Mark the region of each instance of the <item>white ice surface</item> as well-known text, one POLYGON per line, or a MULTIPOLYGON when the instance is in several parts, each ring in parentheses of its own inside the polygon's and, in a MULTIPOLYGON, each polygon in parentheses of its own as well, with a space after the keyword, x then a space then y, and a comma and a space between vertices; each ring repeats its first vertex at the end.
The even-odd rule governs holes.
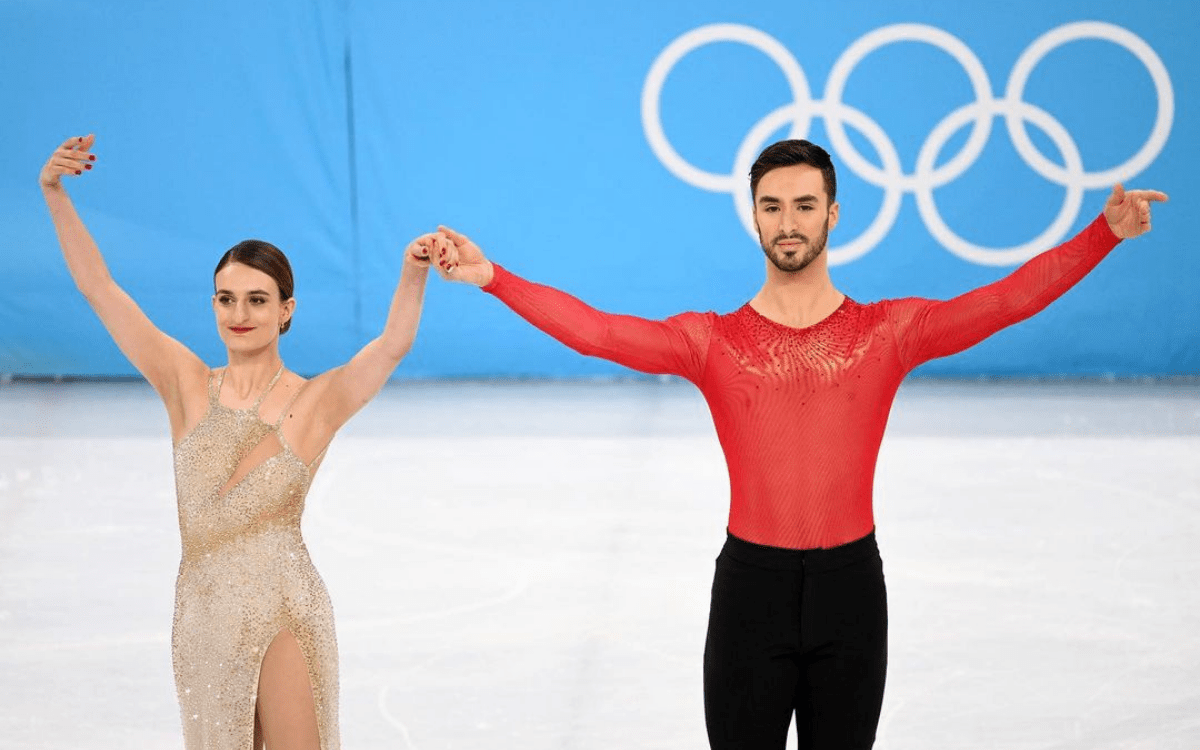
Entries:
MULTIPOLYGON (((704 749, 701 664, 713 560, 724 538, 728 491, 723 462, 703 400, 682 383, 467 383, 395 383, 338 436, 311 492, 303 530, 334 601, 340 642, 342 735, 345 748, 539 750, 704 749)), ((891 660, 878 749, 1200 749, 1200 388, 1195 385, 920 383, 902 388, 884 444, 876 481, 876 513, 891 602, 891 660)), ((149 387, 135 383, 16 384, 0 384, 0 749, 181 748, 169 650, 173 587, 179 552, 166 417, 149 387)))

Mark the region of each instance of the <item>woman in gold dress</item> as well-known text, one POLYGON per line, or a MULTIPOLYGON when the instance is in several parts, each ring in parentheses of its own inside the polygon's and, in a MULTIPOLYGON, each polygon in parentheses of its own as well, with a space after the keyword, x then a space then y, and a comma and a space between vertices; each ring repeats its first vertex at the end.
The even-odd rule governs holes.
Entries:
POLYGON ((291 269, 283 253, 268 243, 248 239, 227 252, 215 269, 213 307, 219 333, 227 347, 228 365, 212 370, 184 345, 159 331, 111 277, 102 256, 66 194, 60 177, 81 175, 94 167, 93 135, 71 138, 55 150, 38 177, 71 275, 123 353, 155 389, 167 408, 173 441, 182 555, 176 591, 172 654, 186 750, 244 750, 266 746, 271 750, 334 750, 340 746, 338 723, 338 661, 332 610, 326 589, 310 560, 299 530, 305 495, 334 433, 380 389, 412 345, 418 325, 431 254, 445 254, 444 240, 433 234, 417 238, 406 249, 400 278, 383 332, 343 365, 307 380, 285 369, 278 350, 278 338, 289 329, 295 309, 291 269))

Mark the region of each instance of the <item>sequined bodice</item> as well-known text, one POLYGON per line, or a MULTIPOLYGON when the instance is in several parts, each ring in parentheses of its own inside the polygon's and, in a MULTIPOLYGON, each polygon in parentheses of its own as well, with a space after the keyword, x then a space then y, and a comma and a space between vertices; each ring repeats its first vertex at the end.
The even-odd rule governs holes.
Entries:
MULTIPOLYGON (((179 521, 185 563, 201 554, 234 540, 266 529, 287 526, 298 528, 310 479, 309 467, 292 452, 281 432, 280 425, 265 422, 258 412, 263 396, 251 408, 235 409, 221 404, 218 397, 221 381, 219 377, 210 385, 208 411, 198 425, 179 442, 174 452, 179 521), (231 486, 227 486, 238 469, 265 440, 279 449, 255 464, 231 486)), ((268 389, 278 380, 278 373, 268 389)))

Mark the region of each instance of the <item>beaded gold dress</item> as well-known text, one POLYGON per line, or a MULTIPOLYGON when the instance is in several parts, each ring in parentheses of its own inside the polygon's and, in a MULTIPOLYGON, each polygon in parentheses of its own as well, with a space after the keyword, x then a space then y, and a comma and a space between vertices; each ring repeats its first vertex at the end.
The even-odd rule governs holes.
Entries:
POLYGON ((301 535, 300 522, 314 464, 305 464, 289 447, 280 429, 298 390, 273 424, 263 421, 258 409, 283 372, 282 367, 250 409, 232 409, 218 401, 225 370, 208 378, 208 410, 201 422, 175 446, 174 457, 182 556, 177 582, 172 640, 173 664, 187 750, 248 750, 253 744, 258 681, 262 660, 274 637, 285 629, 294 634, 307 664, 322 750, 340 748, 338 721, 338 658, 331 603, 324 584, 312 564, 301 535))

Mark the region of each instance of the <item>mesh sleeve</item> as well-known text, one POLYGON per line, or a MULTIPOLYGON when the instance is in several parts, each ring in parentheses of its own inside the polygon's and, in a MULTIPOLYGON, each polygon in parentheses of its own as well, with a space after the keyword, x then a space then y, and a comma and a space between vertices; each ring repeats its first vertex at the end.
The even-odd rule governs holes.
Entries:
POLYGON ((495 263, 493 280, 482 290, 494 295, 531 324, 581 354, 602 358, 644 373, 679 375, 697 384, 702 377, 712 325, 713 314, 685 313, 660 321, 602 312, 593 308, 571 295, 548 286, 530 282, 508 271, 495 263))
POLYGON ((1112 232, 1102 214, 1072 239, 1036 256, 1002 279, 949 300, 941 301, 912 298, 894 301, 890 306, 903 362, 909 371, 926 361, 960 352, 978 343, 999 330, 1033 316, 1071 288, 1098 264, 1120 241, 1112 232))

